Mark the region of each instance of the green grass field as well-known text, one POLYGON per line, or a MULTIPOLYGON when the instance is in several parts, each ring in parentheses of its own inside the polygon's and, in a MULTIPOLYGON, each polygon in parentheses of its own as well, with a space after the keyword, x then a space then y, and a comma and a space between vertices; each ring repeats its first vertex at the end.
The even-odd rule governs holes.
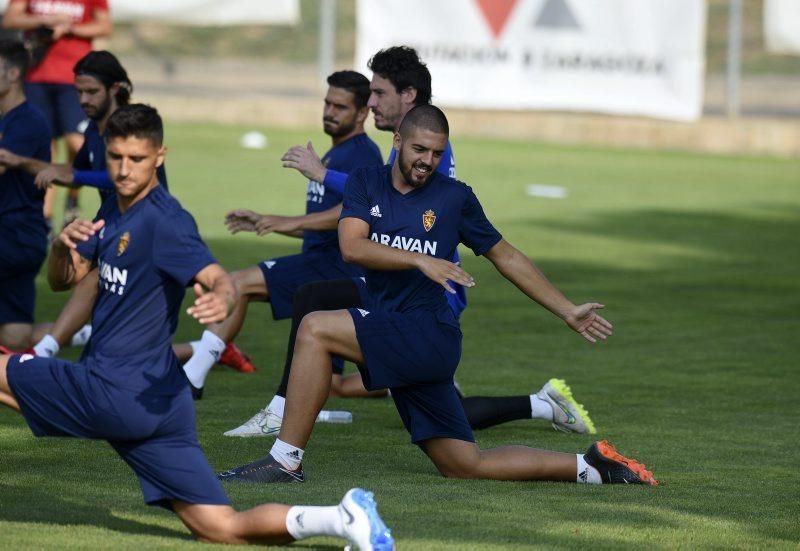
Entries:
MULTIPOLYGON (((507 239, 526 252, 573 301, 603 301, 616 333, 607 343, 593 347, 518 292, 484 261, 464 252, 464 266, 478 281, 463 319, 464 351, 458 378, 466 393, 497 395, 535 392, 551 376, 565 377, 597 423, 600 437, 611 439, 620 450, 647 463, 662 483, 658 488, 590 486, 558 483, 510 483, 443 479, 409 440, 390 400, 334 401, 328 407, 353 411, 353 425, 318 425, 306 452, 306 485, 228 486, 234 504, 243 508, 267 501, 332 504, 352 485, 373 489, 402 549, 519 549, 535 547, 606 548, 796 548, 800 540, 797 423, 800 416, 798 363, 800 246, 800 161, 559 147, 455 138, 459 176, 474 187, 488 214, 507 239), (569 196, 562 200, 528 197, 524 188, 533 183, 565 186, 569 196)), ((0 548, 181 548, 195 545, 175 516, 143 505, 135 477, 105 443, 33 438, 22 419, 6 409, 0 413, 0 548)), ((168 124, 170 189, 195 216, 212 250, 229 270, 246 267, 268 257, 295 253, 300 242, 284 237, 228 236, 221 221, 225 211, 241 206, 272 213, 300 213, 307 183, 295 173, 281 168, 278 159, 288 146, 303 142, 309 133, 266 130, 271 144, 263 153, 239 149, 237 140, 245 128, 181 124, 168 124)), ((265 403, 277 385, 289 322, 272 322, 266 306, 255 304, 238 342, 260 366, 253 376, 214 369, 197 410, 200 438, 214 467, 227 468, 266 454, 272 439, 227 439, 220 433, 243 422, 265 403)), ((520 421, 477 433, 483 447, 514 443, 572 452, 583 452, 593 438, 557 433, 543 422, 520 421)), ((53 319, 67 296, 51 294, 40 277, 39 319, 53 319)), ((177 339, 197 338, 202 329, 184 314, 177 339)), ((302 548, 337 548, 337 539, 316 539, 298 544, 302 548)), ((317 150, 325 149, 326 137, 314 131, 317 150)))

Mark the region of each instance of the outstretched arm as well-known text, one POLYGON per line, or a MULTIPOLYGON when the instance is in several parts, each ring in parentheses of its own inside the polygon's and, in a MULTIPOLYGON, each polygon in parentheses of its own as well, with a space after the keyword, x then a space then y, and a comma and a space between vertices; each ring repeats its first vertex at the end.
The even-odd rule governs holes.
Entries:
POLYGON ((443 286, 449 293, 455 293, 448 283, 448 279, 466 287, 474 286, 474 279, 458 265, 448 261, 423 254, 394 248, 372 241, 369 237, 369 225, 359 218, 349 217, 339 220, 339 242, 343 258, 346 262, 358 264, 367 268, 379 270, 397 270, 418 269, 424 273, 427 277, 443 286))
POLYGON ((77 219, 64 228, 59 235, 53 242, 48 262, 48 281, 52 290, 57 291, 66 290, 83 279, 88 274, 92 267, 91 261, 80 254, 77 249, 79 243, 87 241, 104 226, 104 221, 100 220, 94 223, 86 220, 77 219))
POLYGON ((515 285, 524 293, 563 320, 573 329, 590 342, 596 342, 597 338, 604 340, 612 334, 613 326, 594 311, 604 307, 601 303, 588 303, 576 306, 563 295, 525 255, 503 239, 484 254, 494 265, 501 274, 515 285))
MULTIPOLYGON (((58 175, 71 179, 72 171, 68 165, 52 164, 38 159, 21 156, 14 153, 6 149, 0 148, 0 164, 4 170, 7 168, 15 168, 20 169, 35 175, 47 169, 52 169, 56 171, 58 175)), ((72 181, 62 182, 68 184, 72 181)))

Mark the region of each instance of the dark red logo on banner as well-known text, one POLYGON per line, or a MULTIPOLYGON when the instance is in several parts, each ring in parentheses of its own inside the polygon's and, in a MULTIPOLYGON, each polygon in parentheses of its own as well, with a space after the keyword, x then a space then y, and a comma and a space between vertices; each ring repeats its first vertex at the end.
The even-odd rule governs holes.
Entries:
POLYGON ((518 2, 518 0, 475 0, 495 39, 499 37, 503 30, 514 7, 518 2))

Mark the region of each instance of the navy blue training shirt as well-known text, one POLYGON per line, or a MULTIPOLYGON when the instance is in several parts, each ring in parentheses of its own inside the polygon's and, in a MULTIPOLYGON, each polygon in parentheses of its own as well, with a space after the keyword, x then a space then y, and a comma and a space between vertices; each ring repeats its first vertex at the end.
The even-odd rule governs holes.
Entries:
MULTIPOLYGON (((106 157, 106 146, 104 138, 100 133, 95 121, 91 119, 84 133, 84 142, 73 162, 74 184, 97 187, 102 201, 109 196, 115 194, 115 188, 107 172, 106 157)), ((158 182, 168 190, 167 178, 164 163, 157 170, 158 182)))
MULTIPOLYGON (((479 202, 469 186, 435 171, 426 185, 401 195, 392 184, 391 165, 378 168, 362 168, 351 174, 347 184, 341 218, 354 217, 369 223, 369 237, 374 241, 391 247, 430 255, 451 261, 460 241, 470 248, 477 255, 482 255, 500 241, 501 236, 487 219, 479 202)), ((366 283, 375 307, 383 310, 404 312, 416 309, 426 309, 441 312, 450 310, 440 284, 429 279, 419 270, 386 271, 366 269, 366 283)))
MULTIPOLYGON (((379 147, 363 132, 348 139, 331 148, 321 159, 323 165, 330 170, 349 174, 358 167, 371 166, 378 166, 382 164, 382 159, 379 147)), ((308 183, 306 214, 329 210, 342 202, 343 198, 343 193, 321 183, 312 180, 308 183)), ((339 252, 337 230, 304 230, 302 252, 339 252)))
MULTIPOLYGON (((0 230, 5 235, 12 233, 20 243, 37 248, 47 247, 47 229, 43 213, 43 203, 45 191, 36 188, 33 175, 24 170, 8 168, 0 177, 0 230)), ((49 163, 51 152, 51 131, 43 114, 26 101, 6 113, 0 120, 0 147, 20 156, 37 159, 49 163)))
POLYGON ((99 290, 92 316, 92 336, 81 357, 81 362, 90 367, 93 374, 117 387, 147 394, 166 395, 175 393, 185 386, 186 378, 172 350, 171 343, 185 289, 197 273, 216 261, 200 237, 194 219, 162 186, 156 186, 148 195, 123 213, 119 211, 116 196, 108 197, 101 206, 95 220, 105 220, 105 226, 89 240, 78 245, 78 252, 99 267, 99 290))

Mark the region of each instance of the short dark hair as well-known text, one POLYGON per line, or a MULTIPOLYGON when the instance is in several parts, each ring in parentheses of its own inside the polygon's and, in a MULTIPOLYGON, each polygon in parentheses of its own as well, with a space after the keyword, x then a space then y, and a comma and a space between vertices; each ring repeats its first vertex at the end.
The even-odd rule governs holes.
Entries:
POLYGON ((19 69, 21 75, 20 80, 24 79, 28 71, 30 64, 30 55, 21 41, 12 39, 0 39, 0 57, 10 66, 19 69))
POLYGON ((415 49, 407 46, 394 46, 379 51, 368 61, 368 68, 381 77, 390 80, 398 94, 409 87, 416 89, 417 93, 415 104, 420 105, 431 103, 431 75, 426 65, 420 59, 415 49))
POLYGON ((115 82, 120 85, 119 90, 116 95, 117 102, 120 106, 128 104, 133 90, 133 86, 126 71, 117 58, 110 52, 103 50, 89 52, 74 65, 73 71, 76 76, 81 75, 86 75, 98 79, 108 90, 115 82))
POLYGON ((449 137, 449 125, 446 116, 438 107, 428 104, 423 105, 418 105, 409 110, 403 118, 399 128, 399 134, 405 138, 412 127, 421 128, 426 129, 439 134, 443 134, 449 137))
POLYGON ((118 108, 110 117, 107 124, 106 134, 108 139, 115 138, 126 138, 132 136, 137 138, 150 140, 155 145, 160 147, 163 143, 163 122, 156 109, 148 105, 142 104, 131 104, 118 108))
POLYGON ((357 110, 366 106, 370 95, 370 83, 367 77, 358 72, 350 70, 333 72, 327 79, 327 84, 332 87, 344 89, 352 93, 354 97, 354 102, 357 110))

